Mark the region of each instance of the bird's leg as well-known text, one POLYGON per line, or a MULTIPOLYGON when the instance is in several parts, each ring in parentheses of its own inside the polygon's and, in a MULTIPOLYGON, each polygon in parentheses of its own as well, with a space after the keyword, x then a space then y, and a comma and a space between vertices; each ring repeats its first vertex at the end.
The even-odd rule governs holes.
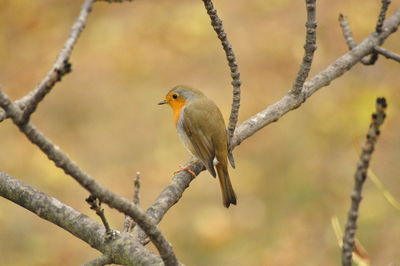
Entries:
POLYGON ((185 171, 189 173, 194 177, 196 177, 196 174, 190 169, 190 165, 185 167, 180 166, 179 165, 180 169, 174 172, 174 175, 179 173, 183 171, 185 171))

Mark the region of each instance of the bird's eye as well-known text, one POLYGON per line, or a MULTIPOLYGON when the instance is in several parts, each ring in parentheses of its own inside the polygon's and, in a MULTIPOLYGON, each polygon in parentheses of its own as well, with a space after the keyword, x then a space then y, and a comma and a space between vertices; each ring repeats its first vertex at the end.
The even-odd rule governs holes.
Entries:
POLYGON ((178 96, 177 94, 173 94, 172 96, 175 100, 176 98, 177 100, 178 96))

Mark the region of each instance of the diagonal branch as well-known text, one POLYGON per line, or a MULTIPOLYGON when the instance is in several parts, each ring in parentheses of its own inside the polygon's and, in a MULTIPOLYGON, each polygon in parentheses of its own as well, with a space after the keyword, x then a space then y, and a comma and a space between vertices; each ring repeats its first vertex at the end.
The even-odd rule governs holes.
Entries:
POLYGON ((240 95, 241 91, 240 87, 241 85, 240 74, 238 66, 234 52, 223 27, 223 22, 218 16, 217 12, 213 5, 212 0, 202 0, 209 16, 211 20, 211 24, 218 37, 220 40, 226 55, 231 74, 232 79, 231 83, 233 87, 233 96, 230 116, 229 120, 228 131, 229 159, 231 163, 232 167, 235 167, 233 157, 231 153, 232 149, 232 140, 237 123, 240 105, 240 95))
POLYGON ((5 198, 21 206, 34 213, 39 217, 52 223, 67 231, 73 235, 87 243, 93 248, 99 250, 100 252, 109 254, 113 259, 114 263, 134 265, 163 265, 161 258, 145 248, 127 234, 121 234, 113 241, 105 242, 106 237, 104 227, 87 216, 66 205, 58 200, 43 193, 27 185, 5 173, 0 171, 0 196, 5 198))
POLYGON ((352 194, 351 195, 351 206, 348 214, 348 218, 343 239, 342 260, 342 264, 345 266, 352 266, 352 253, 355 246, 355 233, 357 226, 357 222, 359 207, 362 197, 362 188, 367 176, 368 169, 370 162, 380 131, 379 129, 383 122, 386 116, 385 112, 387 105, 385 98, 378 98, 376 102, 376 112, 372 116, 372 121, 369 127, 366 138, 363 145, 360 157, 355 174, 355 182, 352 194))
MULTIPOLYGON (((327 86, 333 81, 348 71, 364 57, 370 53, 378 44, 383 42, 387 38, 394 32, 395 32, 400 24, 400 9, 395 12, 393 16, 385 21, 384 30, 378 35, 372 34, 353 49, 340 57, 304 84, 304 88, 302 92, 299 96, 294 96, 289 94, 284 96, 279 100, 240 124, 236 129, 232 144, 235 147, 264 127, 276 121, 289 112, 297 108, 308 98, 321 88, 327 86)), ((187 172, 181 172, 174 176, 169 186, 164 189, 146 213, 155 223, 159 222, 170 208, 179 201, 183 193, 190 183, 195 178, 187 172)), ((204 170, 204 166, 199 162, 194 162, 188 161, 185 166, 191 164, 190 169, 197 175, 204 170)))
POLYGON ((316 0, 306 0, 307 19, 306 26, 306 39, 304 47, 305 52, 303 58, 300 68, 292 88, 291 93, 296 95, 300 94, 303 87, 305 81, 309 74, 311 67, 314 53, 317 48, 316 43, 316 29, 317 25, 316 18, 316 0))
POLYGON ((79 168, 77 164, 71 160, 71 159, 49 140, 31 123, 26 123, 22 119, 22 112, 16 104, 12 102, 4 92, 0 89, 0 105, 12 119, 14 123, 18 126, 20 130, 32 143, 36 145, 54 162, 56 166, 64 170, 64 172, 74 178, 78 183, 103 202, 125 214, 131 216, 134 220, 146 233, 157 248, 162 258, 166 265, 177 265, 178 263, 172 248, 171 244, 167 241, 158 228, 147 215, 136 206, 127 200, 115 194, 111 191, 97 183, 93 178, 79 168))
POLYGON ((36 109, 38 105, 51 90, 57 82, 59 82, 63 76, 71 71, 71 65, 69 62, 69 58, 76 43, 80 34, 85 26, 89 15, 91 11, 94 0, 85 0, 81 8, 80 14, 75 21, 70 32, 69 37, 65 43, 58 56, 55 63, 44 79, 40 83, 33 91, 21 99, 21 103, 22 103, 24 107, 23 120, 28 121, 31 115, 36 109))

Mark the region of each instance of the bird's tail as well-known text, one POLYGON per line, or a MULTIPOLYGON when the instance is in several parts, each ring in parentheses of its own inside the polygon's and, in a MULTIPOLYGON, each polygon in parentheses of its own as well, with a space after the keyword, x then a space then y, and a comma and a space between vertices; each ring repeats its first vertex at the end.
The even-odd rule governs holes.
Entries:
POLYGON ((222 193, 223 201, 224 206, 227 208, 232 204, 236 205, 237 201, 235 193, 232 186, 227 168, 228 167, 224 167, 221 163, 216 164, 216 168, 218 175, 219 180, 222 193))

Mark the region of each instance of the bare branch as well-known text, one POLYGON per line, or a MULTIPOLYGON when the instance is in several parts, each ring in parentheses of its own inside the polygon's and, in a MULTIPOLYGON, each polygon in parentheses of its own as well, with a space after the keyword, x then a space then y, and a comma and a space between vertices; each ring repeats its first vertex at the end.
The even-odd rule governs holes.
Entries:
POLYGON ((355 175, 355 183, 351 197, 351 206, 348 214, 348 218, 343 239, 342 260, 342 264, 345 266, 351 266, 352 262, 352 252, 354 248, 355 240, 355 233, 357 225, 357 220, 359 207, 362 197, 362 187, 367 177, 368 168, 377 139, 380 134, 379 129, 383 122, 386 116, 385 112, 387 105, 385 98, 378 98, 376 102, 376 112, 372 116, 372 121, 369 127, 366 138, 363 145, 360 157, 355 175))
POLYGON ((178 263, 172 248, 171 244, 167 241, 158 228, 147 215, 136 206, 130 202, 97 183, 93 178, 79 168, 71 159, 49 140, 32 124, 22 120, 22 112, 16 104, 12 102, 4 92, 0 88, 0 105, 12 119, 14 123, 18 126, 20 130, 29 140, 40 148, 56 166, 64 170, 64 172, 74 178, 78 183, 103 202, 127 215, 131 216, 134 220, 146 233, 157 248, 162 258, 166 265, 177 265, 178 263))
POLYGON ((110 264, 114 263, 113 262, 109 255, 106 255, 104 254, 90 261, 82 265, 85 266, 102 266, 110 264))
MULTIPOLYGON (((396 31, 400 23, 400 8, 394 15, 385 22, 384 30, 380 35, 372 34, 353 49, 339 58, 304 84, 304 89, 300 95, 296 97, 289 94, 284 96, 279 100, 240 124, 236 129, 232 144, 233 147, 240 145, 244 140, 271 123, 276 121, 285 114, 297 108, 308 98, 318 90, 326 86, 349 70, 365 56, 371 52, 377 44, 382 42, 391 34, 396 31)), ((184 191, 189 185, 194 178, 192 175, 186 172, 181 172, 173 177, 169 186, 164 189, 152 205, 146 212, 152 219, 157 224, 170 208, 179 201, 184 191)), ((204 170, 204 166, 198 161, 194 162, 190 161, 185 164, 190 165, 190 169, 197 175, 204 170)))
POLYGON ((112 241, 105 243, 106 237, 104 227, 90 218, 58 200, 43 193, 17 180, 5 173, 0 171, 0 196, 5 198, 34 213, 41 218, 50 222, 60 227, 87 243, 92 247, 103 253, 107 252, 113 259, 115 263, 127 265, 164 265, 160 257, 156 255, 144 247, 127 234, 120 234, 112 241))
POLYGON ((240 106, 240 95, 241 91, 240 87, 241 85, 240 74, 238 66, 234 52, 223 27, 223 22, 218 16, 216 9, 215 9, 211 0, 202 0, 209 16, 211 20, 211 24, 218 37, 220 40, 226 55, 231 74, 232 79, 231 83, 233 87, 233 96, 228 128, 229 157, 229 159, 233 167, 235 167, 234 164, 233 156, 231 155, 232 147, 231 143, 237 123, 238 119, 238 115, 240 106))
POLYGON ((51 90, 57 82, 59 82, 63 76, 71 71, 71 65, 69 62, 69 58, 76 43, 80 34, 85 26, 89 15, 91 11, 94 0, 85 0, 81 8, 80 14, 75 21, 72 27, 69 37, 65 43, 58 56, 55 63, 44 79, 40 83, 33 91, 24 97, 21 101, 24 107, 23 120, 28 121, 31 115, 36 109, 38 105, 51 90))
MULTIPOLYGON (((134 182, 134 186, 133 201, 132 201, 135 205, 139 206, 140 202, 140 181, 141 183, 140 176, 140 172, 137 172, 136 175, 134 182)), ((130 232, 134 228, 136 224, 134 222, 131 217, 127 216, 125 216, 124 226, 123 231, 126 232, 130 232)))
POLYGON ((300 68, 292 88, 291 93, 296 95, 300 94, 303 87, 305 81, 309 74, 311 67, 314 53, 317 47, 316 44, 316 29, 317 25, 316 18, 316 0, 306 0, 307 19, 306 26, 306 39, 304 47, 305 52, 303 58, 300 68))
POLYGON ((384 48, 380 47, 375 47, 375 50, 380 54, 389 59, 390 59, 394 60, 400 63, 400 55, 396 53, 390 51, 384 48))

